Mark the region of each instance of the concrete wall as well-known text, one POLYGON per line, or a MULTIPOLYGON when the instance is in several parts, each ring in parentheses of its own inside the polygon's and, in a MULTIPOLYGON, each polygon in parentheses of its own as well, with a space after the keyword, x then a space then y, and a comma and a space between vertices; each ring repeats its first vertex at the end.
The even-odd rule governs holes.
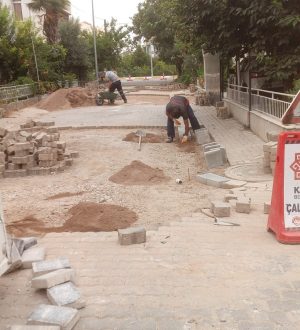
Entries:
POLYGON ((16 102, 13 102, 8 104, 2 105, 2 108, 0 108, 0 118, 5 116, 6 112, 11 111, 21 110, 22 109, 31 106, 35 104, 40 100, 40 96, 36 96, 25 100, 21 100, 16 102))
POLYGON ((233 102, 227 99, 224 99, 225 104, 229 109, 232 116, 238 121, 245 126, 249 127, 249 119, 250 121, 250 129, 258 136, 263 140, 267 142, 267 132, 276 132, 278 133, 289 130, 294 130, 296 129, 295 125, 283 125, 280 120, 264 114, 257 111, 251 111, 249 116, 248 108, 233 102))

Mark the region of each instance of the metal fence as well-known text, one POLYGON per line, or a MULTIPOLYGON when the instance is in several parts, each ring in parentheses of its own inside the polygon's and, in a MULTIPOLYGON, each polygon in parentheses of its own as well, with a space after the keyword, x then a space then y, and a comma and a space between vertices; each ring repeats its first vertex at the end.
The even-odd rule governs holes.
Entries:
MULTIPOLYGON (((287 110, 295 95, 275 92, 259 89, 251 89, 251 109, 254 110, 259 111, 277 118, 281 118, 287 110)), ((232 84, 229 84, 227 88, 227 98, 231 100, 244 106, 249 107, 249 91, 248 87, 240 86, 232 84)))
POLYGON ((31 97, 35 95, 37 89, 37 85, 35 84, 28 84, 24 85, 21 85, 5 87, 0 87, 0 103, 7 103, 20 100, 21 99, 25 99, 31 97))

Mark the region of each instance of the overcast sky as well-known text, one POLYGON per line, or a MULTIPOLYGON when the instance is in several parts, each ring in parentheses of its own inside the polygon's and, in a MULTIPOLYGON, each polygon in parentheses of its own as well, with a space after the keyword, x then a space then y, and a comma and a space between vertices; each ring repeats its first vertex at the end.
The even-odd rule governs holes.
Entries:
MULTIPOLYGON (((103 26, 104 19, 110 21, 112 17, 117 19, 117 23, 127 23, 127 24, 131 22, 130 17, 133 17, 134 14, 137 13, 137 7, 140 2, 143 2, 143 0, 94 0, 95 22, 97 26, 103 26)), ((72 10, 72 16, 76 18, 79 17, 80 21, 84 21, 92 23, 92 0, 71 0, 72 10)))

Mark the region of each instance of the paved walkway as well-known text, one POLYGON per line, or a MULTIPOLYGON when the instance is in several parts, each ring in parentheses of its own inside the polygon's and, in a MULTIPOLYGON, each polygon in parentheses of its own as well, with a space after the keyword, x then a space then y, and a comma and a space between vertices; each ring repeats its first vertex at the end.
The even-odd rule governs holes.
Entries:
POLYGON ((216 116, 216 111, 214 107, 194 107, 197 118, 202 122, 209 131, 214 140, 222 145, 226 148, 228 158, 230 165, 235 165, 248 162, 253 162, 263 156, 263 147, 264 141, 262 140, 251 131, 244 128, 245 127, 233 118, 224 120, 221 119, 216 116))
MULTIPOLYGON (((298 329, 300 320, 300 282, 299 278, 300 266, 300 259, 295 257, 298 251, 298 246, 286 246, 278 244, 272 235, 265 230, 266 216, 261 214, 261 210, 257 208, 252 215, 234 214, 230 221, 238 223, 239 227, 215 226, 212 219, 201 214, 196 213, 155 231, 149 232, 146 244, 127 246, 119 246, 117 242, 117 233, 75 233, 49 234, 40 240, 40 244, 46 247, 49 259, 64 255, 69 258, 78 275, 78 286, 88 306, 80 311, 81 319, 74 330, 204 330, 208 329, 247 330, 298 329)), ((0 328, 13 324, 23 324, 34 307, 40 303, 48 303, 45 292, 32 290, 30 286, 31 270, 23 270, 1 278, 0 294, 0 328)))

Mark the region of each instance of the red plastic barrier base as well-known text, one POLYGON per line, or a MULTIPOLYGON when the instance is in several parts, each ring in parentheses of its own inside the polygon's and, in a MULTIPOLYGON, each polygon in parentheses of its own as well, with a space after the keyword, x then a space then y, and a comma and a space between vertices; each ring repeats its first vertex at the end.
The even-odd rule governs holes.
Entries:
POLYGON ((274 232, 278 241, 287 244, 300 244, 300 132, 284 132, 279 135, 277 151, 276 164, 273 186, 272 199, 267 227, 268 231, 274 232))

